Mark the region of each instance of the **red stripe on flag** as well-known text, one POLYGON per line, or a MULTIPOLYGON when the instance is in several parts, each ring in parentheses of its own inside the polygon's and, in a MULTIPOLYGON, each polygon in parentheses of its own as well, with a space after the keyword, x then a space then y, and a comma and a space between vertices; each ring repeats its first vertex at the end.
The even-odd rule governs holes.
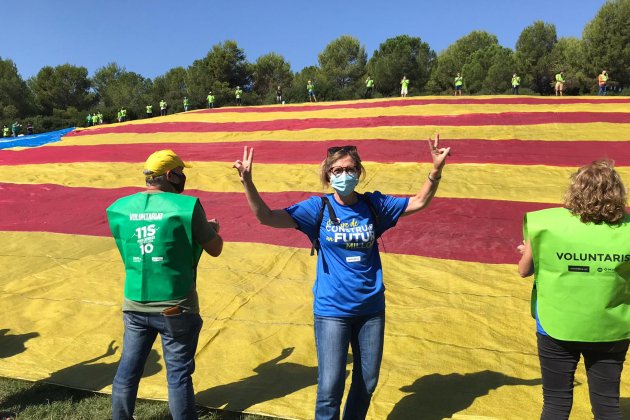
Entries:
MULTIPOLYGON (((428 209, 418 214, 401 219, 396 227, 386 233, 381 242, 385 252, 487 263, 514 263, 519 259, 515 247, 522 241, 521 220, 524 213, 552 206, 547 204, 467 199, 446 199, 435 198, 428 209)), ((142 190, 135 188, 108 189, 72 188, 55 185, 32 185, 0 184, 0 212, 3 216, 0 220, 0 230, 13 231, 37 231, 84 235, 109 236, 110 232, 106 218, 105 209, 118 198, 142 190)), ((275 229, 260 225, 252 214, 243 193, 209 193, 197 191, 186 191, 191 195, 199 197, 209 218, 219 218, 222 227, 221 234, 226 241, 262 243, 276 245, 310 248, 310 244, 305 235, 290 229, 275 229)), ((309 197, 310 193, 264 193, 263 197, 271 208, 282 208, 309 197)))
POLYGON ((334 109, 359 109, 382 108, 405 106, 420 106, 437 104, 456 105, 553 105, 576 104, 593 104, 610 103, 621 104, 630 103, 630 99, 624 98, 615 99, 611 98, 600 99, 588 98, 572 98, 562 99, 527 97, 511 98, 485 98, 475 99, 471 98, 457 99, 441 99, 437 98, 376 101, 333 104, 306 105, 302 104, 255 107, 257 106, 217 108, 192 111, 196 113, 257 113, 311 111, 334 109))
POLYGON ((591 112, 561 112, 557 113, 543 112, 536 112, 526 113, 515 113, 475 114, 424 116, 385 116, 354 118, 319 118, 297 119, 281 119, 268 121, 216 123, 210 122, 174 122, 147 124, 132 124, 112 126, 105 126, 93 129, 69 132, 66 137, 89 135, 124 133, 148 134, 166 132, 246 132, 283 130, 296 131, 317 128, 328 128, 332 129, 349 128, 360 128, 394 126, 421 126, 425 125, 448 126, 489 126, 551 124, 571 124, 602 122, 623 124, 630 123, 630 113, 614 112, 599 113, 591 112))
MULTIPOLYGON (((43 147, 15 151, 5 150, 0 152, 0 165, 13 165, 82 162, 143 162, 154 151, 160 149, 172 149, 186 161, 208 161, 231 162, 242 157, 243 145, 255 147, 256 163, 292 163, 319 164, 326 154, 328 147, 355 143, 363 160, 387 163, 398 162, 424 162, 429 160, 426 140, 411 141, 399 140, 365 140, 357 141, 343 140, 303 142, 269 141, 255 141, 249 142, 245 139, 240 143, 183 143, 135 144, 43 147)), ((566 142, 504 140, 456 140, 442 139, 441 145, 452 147, 453 151, 448 163, 486 163, 527 165, 531 164, 557 166, 580 166, 600 158, 611 158, 620 166, 630 165, 630 155, 627 142, 584 141, 566 142)))

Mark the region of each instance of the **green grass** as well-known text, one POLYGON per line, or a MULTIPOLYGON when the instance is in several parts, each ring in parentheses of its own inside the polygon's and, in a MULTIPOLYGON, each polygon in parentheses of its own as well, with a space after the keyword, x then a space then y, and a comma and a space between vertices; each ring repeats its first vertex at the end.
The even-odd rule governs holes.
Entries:
MULTIPOLYGON (((10 416, 18 420, 35 419, 39 420, 54 419, 88 420, 111 419, 111 399, 109 395, 73 389, 37 382, 31 382, 4 378, 0 378, 0 420, 10 416)), ((139 420, 166 420, 170 419, 167 402, 138 400, 134 415, 139 420)), ((271 417, 235 413, 198 407, 200 420, 271 420, 271 417)))

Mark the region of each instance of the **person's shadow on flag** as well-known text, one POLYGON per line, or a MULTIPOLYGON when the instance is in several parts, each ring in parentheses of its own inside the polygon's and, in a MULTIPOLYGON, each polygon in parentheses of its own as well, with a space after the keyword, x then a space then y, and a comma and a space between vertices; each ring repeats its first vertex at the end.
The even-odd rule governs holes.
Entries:
POLYGON ((238 381, 210 388, 196 394, 196 400, 199 405, 231 411, 243 411, 252 406, 262 402, 283 397, 304 388, 317 384, 317 366, 311 367, 293 363, 278 363, 291 355, 294 350, 293 346, 282 350, 281 354, 277 357, 261 364, 252 370, 257 374, 238 381))
POLYGON ((0 358, 6 358, 14 356, 26 350, 25 344, 29 339, 37 337, 40 335, 38 332, 34 332, 23 334, 18 334, 14 335, 8 334, 9 329, 0 329, 0 358))
POLYGON ((413 384, 400 388, 400 390, 411 394, 404 397, 398 402, 387 418, 389 420, 407 420, 413 418, 417 418, 419 410, 423 413, 421 418, 427 420, 440 420, 448 418, 472 405, 475 399, 487 394, 491 390, 504 386, 526 385, 531 386, 541 385, 543 381, 539 378, 533 379, 524 379, 512 377, 493 371, 487 370, 468 374, 453 373, 448 375, 432 374, 417 379, 413 384))
MULTIPOLYGON (((115 341, 111 341, 107 349, 103 354, 93 358, 51 373, 49 377, 38 381, 37 384, 26 389, 21 389, 17 393, 7 396, 2 403, 3 407, 19 407, 18 412, 29 406, 50 404, 56 401, 71 399, 75 402, 94 395, 90 392, 69 394, 60 390, 54 385, 85 390, 97 391, 112 384, 120 360, 110 363, 95 363, 100 360, 115 354, 119 346, 115 346, 115 341)), ((149 354, 142 377, 149 377, 161 371, 162 367, 159 363, 160 357, 156 350, 152 349, 149 354)))

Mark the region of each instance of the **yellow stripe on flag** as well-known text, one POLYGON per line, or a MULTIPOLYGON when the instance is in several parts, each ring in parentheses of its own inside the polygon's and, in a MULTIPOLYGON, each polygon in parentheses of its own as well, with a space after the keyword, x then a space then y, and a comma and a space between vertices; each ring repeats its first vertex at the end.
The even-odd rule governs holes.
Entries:
MULTIPOLYGON (((540 375, 535 347, 535 323, 529 316, 529 293, 532 281, 520 279, 513 265, 493 265, 401 255, 382 254, 388 304, 385 345, 380 381, 368 415, 369 419, 415 418, 419 406, 427 418, 439 418, 457 408, 458 415, 482 415, 498 419, 529 418, 541 408, 540 375), (435 393, 447 395, 435 400, 435 393)), ((313 329, 311 288, 317 259, 309 256, 309 250, 251 243, 226 243, 222 257, 201 259, 197 284, 204 323, 196 357, 195 387, 199 404, 294 418, 312 418, 317 374, 313 329)), ((0 265, 6 269, 0 278, 1 306, 21 308, 2 320, 8 357, 0 358, 0 376, 38 380, 108 392, 122 348, 122 289, 124 270, 113 239, 45 233, 1 232, 4 242, 0 265)), ((138 397, 167 399, 163 359, 156 344, 147 364, 138 397)), ((590 412, 586 386, 576 387, 573 416, 586 419, 590 412)), ((627 369, 622 380, 622 395, 630 394, 627 369)), ((587 383, 582 369, 575 378, 581 384, 587 383)))
MULTIPOLYGON (((570 176, 577 168, 536 165, 465 164, 451 164, 446 166, 437 196, 442 197, 553 203, 560 203, 570 176)), ((11 166, 10 170, 0 172, 0 182, 12 183, 18 178, 22 184, 44 184, 49 183, 73 187, 114 188, 135 186, 144 187, 143 163, 112 163, 90 162, 78 163, 37 164, 11 166)), ((427 163, 384 163, 364 162, 367 175, 358 188, 362 191, 378 190, 389 194, 402 195, 415 195, 427 178, 431 165, 427 163)), ((319 164, 254 164, 254 178, 259 192, 305 191, 319 194, 325 191, 319 182, 319 164)), ((243 192, 242 185, 230 162, 192 162, 193 168, 187 170, 187 188, 211 192, 243 192)), ((630 167, 616 167, 626 184, 630 185, 630 167)))

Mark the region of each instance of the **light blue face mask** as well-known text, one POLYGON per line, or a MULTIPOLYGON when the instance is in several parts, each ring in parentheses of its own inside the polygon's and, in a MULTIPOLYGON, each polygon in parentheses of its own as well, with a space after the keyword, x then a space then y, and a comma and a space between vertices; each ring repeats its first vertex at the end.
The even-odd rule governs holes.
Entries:
POLYGON ((341 196, 345 196, 349 195, 353 192, 355 188, 358 183, 358 177, 355 175, 351 175, 345 172, 341 174, 336 176, 332 174, 330 178, 330 183, 333 189, 335 189, 341 196))

